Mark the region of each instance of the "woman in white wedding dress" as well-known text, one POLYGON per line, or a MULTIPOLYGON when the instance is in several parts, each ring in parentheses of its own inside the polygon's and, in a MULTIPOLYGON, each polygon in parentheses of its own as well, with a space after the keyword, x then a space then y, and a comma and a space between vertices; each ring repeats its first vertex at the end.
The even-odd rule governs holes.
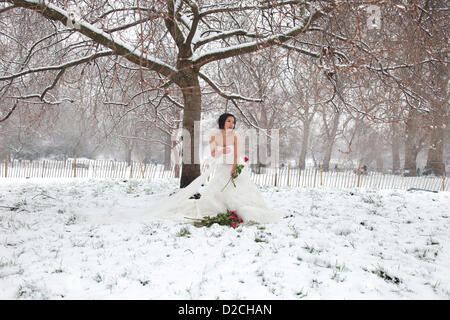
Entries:
POLYGON ((185 188, 154 205, 153 213, 159 217, 189 222, 193 219, 200 219, 206 216, 213 217, 220 213, 225 213, 229 210, 234 212, 243 219, 244 223, 252 222, 261 223, 270 223, 279 221, 282 217, 281 213, 267 206, 258 189, 251 179, 250 170, 245 164, 241 173, 234 179, 234 183, 228 183, 237 166, 245 163, 241 154, 242 148, 242 141, 238 134, 234 131, 236 119, 233 115, 226 113, 220 116, 218 122, 220 130, 210 136, 211 163, 208 169, 185 188), (194 199, 193 195, 200 192, 200 199, 194 199))

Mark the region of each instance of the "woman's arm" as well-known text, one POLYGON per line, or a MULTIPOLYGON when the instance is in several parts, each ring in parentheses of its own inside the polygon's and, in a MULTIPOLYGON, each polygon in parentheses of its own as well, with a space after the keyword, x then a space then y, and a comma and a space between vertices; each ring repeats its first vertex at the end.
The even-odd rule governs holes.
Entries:
POLYGON ((238 164, 238 159, 239 159, 242 147, 241 145, 241 141, 240 137, 236 134, 234 137, 234 157, 233 164, 231 172, 231 176, 233 176, 236 171, 236 167, 238 164))
POLYGON ((210 138, 210 142, 209 140, 211 155, 212 157, 216 158, 216 146, 215 137, 213 134, 210 138))
POLYGON ((234 139, 234 163, 235 165, 238 164, 238 159, 240 158, 242 150, 242 144, 241 137, 237 134, 235 134, 234 139))
POLYGON ((233 163, 235 167, 236 166, 238 161, 238 142, 237 135, 234 135, 234 159, 233 163))

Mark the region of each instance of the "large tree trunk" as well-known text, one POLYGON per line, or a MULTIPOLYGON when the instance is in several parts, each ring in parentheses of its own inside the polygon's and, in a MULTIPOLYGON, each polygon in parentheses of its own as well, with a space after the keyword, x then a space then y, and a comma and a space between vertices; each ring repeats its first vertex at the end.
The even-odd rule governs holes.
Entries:
POLYGON ((267 157, 268 153, 267 140, 262 140, 267 138, 261 136, 265 133, 263 133, 258 129, 257 141, 256 148, 256 162, 253 166, 252 164, 252 169, 254 173, 261 174, 265 172, 265 168, 267 163, 267 157))
POLYGON ((328 171, 331 158, 332 150, 334 144, 334 140, 330 140, 327 142, 325 154, 323 162, 323 169, 324 171, 328 171))
POLYGON ((404 174, 407 176, 415 176, 417 173, 417 164, 416 162, 419 149, 416 143, 417 128, 415 119, 414 118, 414 112, 411 110, 409 118, 406 124, 406 128, 405 130, 406 134, 405 147, 405 153, 404 174))
POLYGON ((172 142, 171 135, 167 134, 166 137, 166 144, 164 147, 164 169, 166 170, 170 170, 171 166, 171 158, 172 142))
POLYGON ((331 131, 327 137, 326 145, 325 154, 323 162, 323 170, 328 172, 333 148, 335 140, 336 140, 337 131, 339 123, 341 113, 335 113, 332 126, 331 131))
MULTIPOLYGON (((381 150, 382 150, 381 147, 378 151, 380 152, 376 152, 375 156, 376 162, 376 170, 379 172, 383 172, 384 168, 384 163, 381 150)), ((378 146, 380 146, 379 144, 378 146)))
POLYGON ((392 169, 394 174, 400 172, 400 158, 399 151, 400 145, 398 132, 397 125, 399 124, 393 123, 392 124, 392 169))
POLYGON ((195 129, 194 127, 195 121, 200 121, 201 117, 201 93, 199 84, 198 73, 192 70, 186 70, 182 90, 184 103, 183 124, 183 128, 190 137, 190 144, 184 137, 183 142, 183 153, 182 172, 180 180, 180 188, 184 188, 200 175, 199 150, 200 141, 196 141, 195 136, 195 129))
POLYGON ((131 165, 133 147, 133 143, 128 140, 127 141, 125 145, 125 161, 129 164, 127 165, 131 165))
POLYGON ((436 76, 436 81, 438 82, 439 94, 433 97, 433 113, 432 128, 428 153, 427 163, 424 170, 424 174, 433 174, 441 176, 445 174, 444 153, 444 149, 446 129, 449 123, 449 116, 448 101, 449 97, 448 88, 448 70, 444 65, 440 64, 437 69, 436 76))
POLYGON ((428 151, 427 163, 424 169, 424 174, 432 174, 440 176, 444 174, 445 170, 445 167, 443 159, 444 134, 445 130, 441 123, 440 125, 434 125, 431 134, 430 145, 428 151))
POLYGON ((306 158, 308 147, 309 138, 310 130, 310 122, 305 120, 304 124, 301 150, 299 160, 299 168, 301 169, 305 169, 306 165, 306 158))

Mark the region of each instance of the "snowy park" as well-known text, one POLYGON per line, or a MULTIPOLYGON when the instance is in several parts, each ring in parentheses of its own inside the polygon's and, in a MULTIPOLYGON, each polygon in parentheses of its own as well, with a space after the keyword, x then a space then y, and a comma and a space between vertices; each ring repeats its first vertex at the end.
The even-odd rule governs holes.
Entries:
POLYGON ((184 223, 152 218, 152 204, 178 187, 176 179, 155 180, 65 179, 2 179, 0 186, 0 299, 294 299, 450 299, 450 193, 417 191, 316 188, 261 187, 261 191, 269 206, 283 211, 285 215, 279 224, 240 225, 236 230, 226 226, 195 227, 188 221, 184 223))

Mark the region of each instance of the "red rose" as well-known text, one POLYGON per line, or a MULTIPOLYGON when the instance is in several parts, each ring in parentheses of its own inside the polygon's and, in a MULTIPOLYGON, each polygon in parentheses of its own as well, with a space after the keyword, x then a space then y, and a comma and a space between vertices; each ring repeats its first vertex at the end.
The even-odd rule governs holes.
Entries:
POLYGON ((243 221, 240 217, 239 219, 239 223, 242 223, 243 221))
POLYGON ((237 227, 236 222, 233 222, 232 225, 233 228, 236 228, 237 227))
POLYGON ((244 157, 244 162, 246 162, 250 159, 248 157, 244 157))

